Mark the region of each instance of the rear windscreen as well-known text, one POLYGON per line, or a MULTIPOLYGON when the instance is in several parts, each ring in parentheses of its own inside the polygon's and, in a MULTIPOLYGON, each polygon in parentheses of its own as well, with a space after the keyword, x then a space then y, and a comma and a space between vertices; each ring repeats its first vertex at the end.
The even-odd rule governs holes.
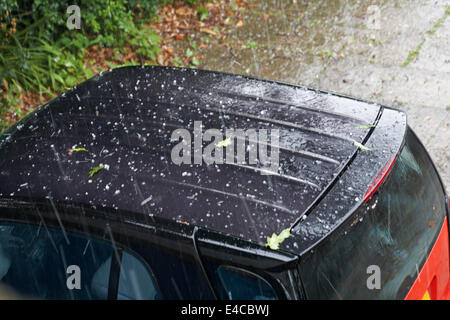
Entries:
POLYGON ((301 270, 303 282, 308 299, 403 299, 417 277, 441 229, 446 213, 444 191, 435 170, 424 149, 413 133, 408 129, 405 144, 386 180, 367 203, 363 204, 341 227, 333 232, 328 238, 303 260, 301 270))

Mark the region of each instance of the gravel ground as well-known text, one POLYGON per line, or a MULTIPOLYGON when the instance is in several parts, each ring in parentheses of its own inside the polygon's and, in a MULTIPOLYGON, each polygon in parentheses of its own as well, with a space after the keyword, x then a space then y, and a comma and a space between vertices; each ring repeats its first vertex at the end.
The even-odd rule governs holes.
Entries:
POLYGON ((255 6, 241 7, 240 21, 232 21, 225 39, 212 44, 200 52, 206 57, 202 68, 212 70, 243 74, 313 87, 361 98, 407 111, 409 123, 431 154, 449 193, 450 189, 450 33, 450 0, 344 1, 259 0, 254 2, 255 6))

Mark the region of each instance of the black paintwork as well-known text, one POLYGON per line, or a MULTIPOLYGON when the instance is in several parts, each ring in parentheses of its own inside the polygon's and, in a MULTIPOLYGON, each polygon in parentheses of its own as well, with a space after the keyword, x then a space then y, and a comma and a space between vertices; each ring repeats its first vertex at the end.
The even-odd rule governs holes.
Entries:
POLYGON ((361 202, 367 187, 389 158, 399 152, 406 126, 406 119, 403 113, 353 99, 300 87, 214 72, 157 67, 127 67, 104 73, 85 82, 47 104, 7 131, 0 142, 0 196, 3 200, 16 199, 33 203, 49 198, 58 203, 68 202, 92 207, 99 212, 108 211, 108 217, 128 213, 126 222, 153 224, 154 219, 180 222, 263 245, 267 236, 293 226, 292 236, 282 244, 282 250, 300 254, 311 248, 342 222, 361 202), (205 128, 280 129, 280 175, 262 176, 256 168, 232 165, 174 165, 169 158, 174 143, 170 142, 171 132, 177 128, 192 130, 193 120, 201 120, 205 128), (92 177, 88 177, 90 170, 100 164, 110 165, 92 177), (360 150, 354 145, 353 139, 374 149, 369 152, 360 150), (361 129, 357 126, 378 123, 378 128, 361 129), (73 148, 86 148, 89 152, 69 152, 73 148))

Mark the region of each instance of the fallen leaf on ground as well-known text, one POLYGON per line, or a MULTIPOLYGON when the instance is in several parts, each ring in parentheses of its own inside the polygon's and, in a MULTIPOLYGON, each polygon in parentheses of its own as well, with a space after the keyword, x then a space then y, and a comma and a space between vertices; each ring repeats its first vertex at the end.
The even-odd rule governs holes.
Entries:
POLYGON ((201 28, 200 31, 203 32, 210 34, 215 36, 216 35, 218 34, 214 31, 206 28, 201 28))

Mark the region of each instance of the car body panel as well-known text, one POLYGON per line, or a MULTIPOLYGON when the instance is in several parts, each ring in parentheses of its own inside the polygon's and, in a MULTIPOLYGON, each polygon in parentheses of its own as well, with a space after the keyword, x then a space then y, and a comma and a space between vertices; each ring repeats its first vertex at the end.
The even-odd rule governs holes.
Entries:
POLYGON ((354 142, 362 143, 372 129, 365 126, 374 124, 380 112, 380 106, 305 88, 231 75, 203 71, 153 67, 132 67, 106 72, 83 83, 45 105, 6 132, 0 144, 0 196, 36 199, 50 197, 58 201, 68 201, 92 206, 124 210, 190 224, 249 240, 263 245, 267 237, 295 224, 339 174, 358 149, 354 142), (280 129, 280 172, 273 175, 262 175, 259 168, 239 165, 176 165, 171 162, 171 131, 181 128, 192 130, 194 120, 202 121, 204 128, 280 129), (89 178, 90 170, 101 165, 107 167, 89 178))
POLYGON ((306 218, 299 221, 292 229, 293 236, 283 243, 283 248, 296 248, 296 252, 302 255, 316 245, 347 219, 353 216, 353 212, 360 207, 364 200, 364 196, 373 180, 390 159, 398 154, 404 141, 407 126, 405 114, 388 108, 383 108, 382 113, 365 145, 372 150, 357 150, 353 159, 341 174, 338 183, 332 184, 322 198, 307 214, 306 218))
POLYGON ((446 218, 438 237, 428 257, 426 262, 420 271, 416 280, 412 286, 405 299, 408 300, 450 300, 450 276, 449 239, 448 220, 446 218))

